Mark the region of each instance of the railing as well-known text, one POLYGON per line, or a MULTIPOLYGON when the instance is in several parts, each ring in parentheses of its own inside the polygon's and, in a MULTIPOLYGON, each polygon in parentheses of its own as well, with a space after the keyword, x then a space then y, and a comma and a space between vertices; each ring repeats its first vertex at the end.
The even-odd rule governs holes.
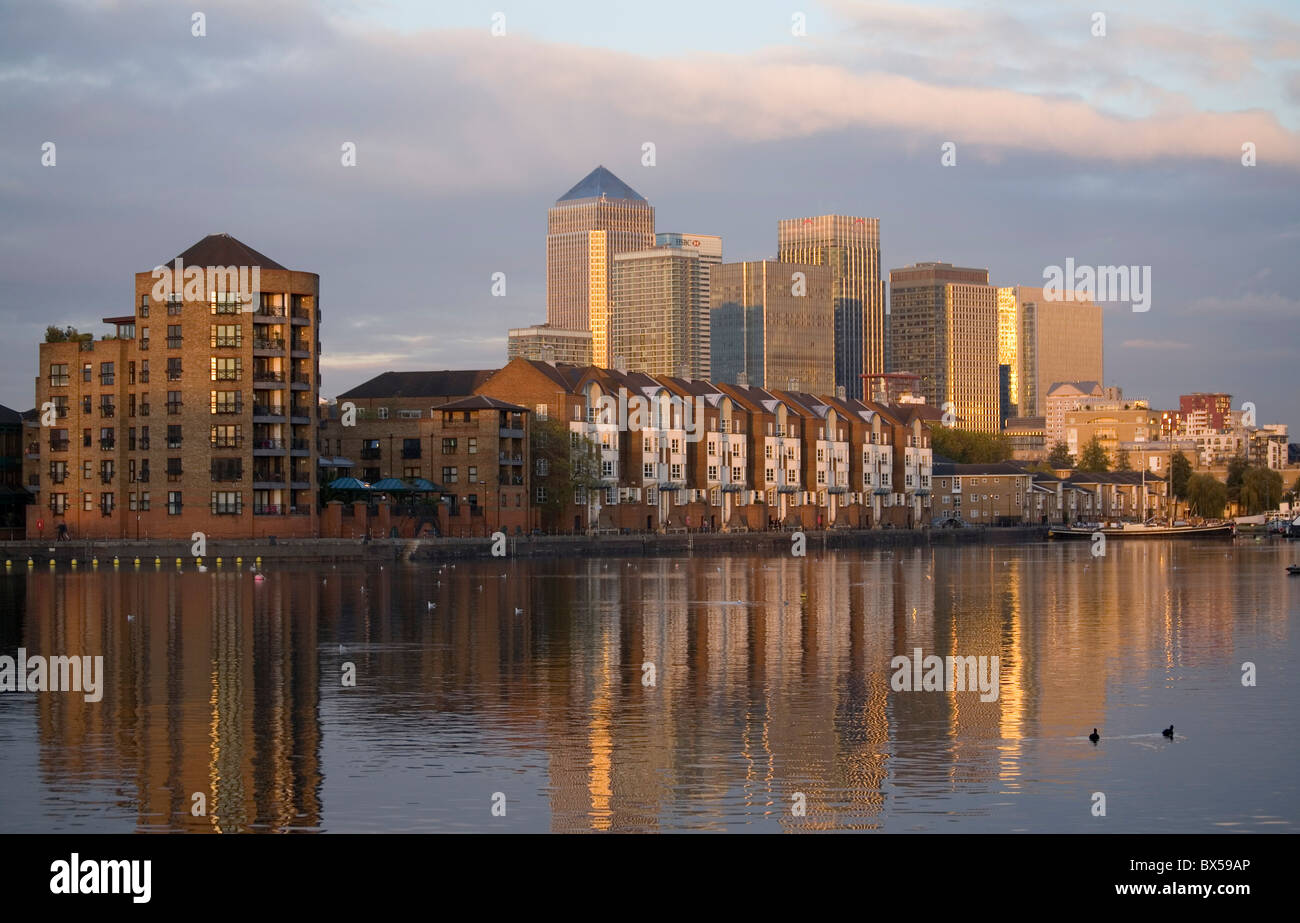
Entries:
POLYGON ((310 384, 310 377, 307 373, 293 372, 291 375, 291 382, 293 383, 310 384))
POLYGON ((285 342, 283 338, 254 338, 253 345, 254 349, 282 350, 285 342))
MULTIPOLYGON (((53 452, 65 452, 69 451, 69 440, 64 439, 62 440, 50 440, 50 450, 53 452)), ((34 443, 29 446, 29 454, 39 454, 39 449, 38 444, 34 443)))
POLYGON ((243 439, 242 435, 232 436, 210 437, 210 447, 220 449, 229 449, 242 447, 243 439))
POLYGON ((236 348, 242 346, 242 337, 238 336, 215 336, 211 338, 211 348, 236 348))
POLYGON ((181 337, 167 337, 166 339, 168 348, 179 348, 182 346, 183 338, 181 337))
POLYGON ((100 413, 102 417, 110 418, 115 416, 115 405, 108 405, 100 405, 100 413))
POLYGON ((286 483, 285 475, 281 472, 265 471, 261 471, 255 470, 253 474, 253 482, 280 483, 286 483))
POLYGON ((283 405, 264 405, 254 404, 253 409, 254 416, 284 416, 285 413, 283 405))
POLYGON ((305 439, 291 439, 290 446, 291 450, 295 450, 304 451, 309 450, 309 440, 305 439))
POLYGON ((522 463, 522 454, 499 453, 499 462, 503 463, 507 463, 511 462, 516 463, 522 463))
POLYGON ((298 339, 293 341, 291 344, 291 350, 309 352, 311 348, 310 343, 305 340, 298 339))
POLYGON ((299 308, 294 308, 291 313, 293 319, 299 319, 310 320, 310 314, 308 310, 299 308))
POLYGON ((284 382, 284 373, 280 371, 261 370, 263 371, 254 371, 253 380, 257 381, 284 382))
POLYGON ((256 449, 279 450, 284 448, 284 439, 255 439, 252 447, 256 449))
POLYGON ((284 306, 262 306, 253 312, 251 312, 254 316, 282 318, 286 316, 284 306))
POLYGON ((115 439, 100 439, 100 451, 110 451, 114 449, 115 445, 115 439))
POLYGON ((210 477, 212 482, 217 483, 223 483, 238 482, 243 480, 243 474, 242 470, 236 469, 217 469, 211 473, 210 477))
POLYGON ((216 404, 213 413, 219 415, 231 415, 242 414, 244 410, 242 402, 238 401, 232 404, 226 403, 220 403, 216 404))

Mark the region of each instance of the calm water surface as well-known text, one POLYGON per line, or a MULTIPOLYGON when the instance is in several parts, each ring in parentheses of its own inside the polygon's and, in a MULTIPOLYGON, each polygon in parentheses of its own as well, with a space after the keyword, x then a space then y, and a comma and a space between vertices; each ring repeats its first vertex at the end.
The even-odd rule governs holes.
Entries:
POLYGON ((37 569, 0 577, 0 653, 103 654, 107 679, 98 704, 73 694, 0 692, 0 831, 804 831, 1171 831, 1292 832, 1300 814, 1300 687, 1296 636, 1300 583, 1283 572, 1300 545, 1238 543, 1111 543, 1106 559, 1092 559, 1088 543, 816 553, 802 559, 759 556, 461 562, 455 565, 271 565, 264 583, 233 569, 37 569), (1000 696, 985 703, 976 692, 894 692, 889 661, 918 647, 926 654, 1000 657, 1000 696), (1107 795, 1107 817, 1091 816, 1092 792, 1107 795), (204 793, 208 816, 191 816, 192 794, 204 793), (1245 661, 1256 664, 1258 686, 1240 682, 1245 661), (806 817, 791 816, 795 792, 806 798, 806 817), (490 813, 497 792, 506 797, 506 817, 490 813), (342 685, 346 663, 355 665, 355 687, 342 685), (1085 738, 1095 725, 1104 737, 1097 747, 1085 738))

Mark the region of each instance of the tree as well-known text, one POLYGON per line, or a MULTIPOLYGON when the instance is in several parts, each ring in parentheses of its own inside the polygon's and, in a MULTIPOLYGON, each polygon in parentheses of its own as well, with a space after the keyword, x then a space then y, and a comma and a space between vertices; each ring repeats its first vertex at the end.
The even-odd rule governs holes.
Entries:
POLYGON ((75 342, 88 341, 93 339, 93 333, 80 333, 73 325, 61 328, 56 325, 48 325, 45 336, 45 342, 50 343, 75 342))
POLYGON ((964 464, 997 462, 1009 459, 1012 453, 1010 442, 1003 434, 977 432, 946 427, 935 427, 931 433, 931 447, 934 453, 948 458, 955 462, 964 464))
POLYGON ((1288 491, 1283 496, 1282 498, 1293 505, 1300 501, 1300 476, 1297 476, 1296 480, 1288 491))
POLYGON ((1277 509, 1281 500, 1283 491, 1283 478, 1277 471, 1262 466, 1251 468, 1244 473, 1239 494, 1239 501, 1245 515, 1253 515, 1277 509))
POLYGON ((1122 448, 1117 451, 1115 471, 1128 471, 1132 470, 1129 453, 1127 449, 1122 448))
POLYGON ((1210 475, 1202 473, 1190 475, 1187 486, 1188 511, 1206 518, 1216 518, 1221 516, 1228 500, 1226 485, 1210 475))
POLYGON ((1064 469, 1073 467, 1074 461, 1068 450, 1068 445, 1062 441, 1058 441, 1053 446, 1047 458, 1047 464, 1056 469, 1064 469))
POLYGON ((562 519, 568 507, 579 502, 579 495, 585 495, 588 505, 593 492, 602 486, 599 444, 570 432, 562 421, 553 419, 535 420, 530 429, 530 450, 535 468, 533 477, 534 493, 533 502, 538 507, 543 530, 554 531, 568 528, 562 519))
POLYGON ((1109 461, 1104 447, 1098 437, 1094 435, 1084 447, 1078 460, 1077 467, 1081 470, 1087 472, 1104 472, 1109 471, 1109 461))
POLYGON ((1170 460, 1170 486, 1173 496, 1179 500, 1186 500, 1188 481, 1192 473, 1190 463, 1185 455, 1180 451, 1172 454, 1170 460))
POLYGON ((1025 470, 1036 473, 1055 476, 1055 467, 1047 462, 1039 461, 1031 464, 1027 465, 1025 470))
POLYGON ((1239 503, 1241 488, 1245 474, 1249 467, 1249 463, 1244 456, 1238 455, 1230 460, 1227 469, 1226 479, 1227 497, 1230 502, 1239 503))

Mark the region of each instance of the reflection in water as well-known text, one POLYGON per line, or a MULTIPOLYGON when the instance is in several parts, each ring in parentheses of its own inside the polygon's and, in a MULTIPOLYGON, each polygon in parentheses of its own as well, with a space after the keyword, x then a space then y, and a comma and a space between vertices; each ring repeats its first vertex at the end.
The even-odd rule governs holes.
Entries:
POLYGON ((1292 677, 1297 591, 1281 574, 1285 547, 1113 542, 1105 559, 1092 559, 1087 545, 969 546, 767 557, 482 561, 443 566, 300 566, 272 571, 262 584, 235 570, 116 569, 20 573, 0 580, 0 653, 103 654, 107 678, 101 703, 74 695, 0 695, 0 771, 31 796, 0 804, 0 830, 357 830, 524 829, 576 831, 684 829, 1097 830, 1088 808, 1091 791, 1108 791, 1111 829, 1287 829, 1295 820, 1296 683, 1292 677), (893 692, 890 659, 924 654, 1000 657, 1000 696, 984 703, 977 692, 893 692), (1256 662, 1271 689, 1241 687, 1240 664, 1256 662), (507 796, 507 818, 492 817, 488 799, 498 790, 507 796), (1153 733, 1171 722, 1188 734, 1170 745, 1153 733), (1099 748, 1082 738, 1094 725, 1104 728, 1099 748), (347 663, 356 665, 355 688, 339 680, 347 663), (790 811, 797 792, 806 798, 806 817, 790 811))

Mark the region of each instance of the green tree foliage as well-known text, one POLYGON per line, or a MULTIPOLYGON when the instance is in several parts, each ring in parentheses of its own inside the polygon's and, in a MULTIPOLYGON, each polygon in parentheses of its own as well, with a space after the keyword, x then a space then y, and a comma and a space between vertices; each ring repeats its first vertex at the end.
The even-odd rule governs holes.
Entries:
POLYGON ((1227 469, 1226 482, 1228 501, 1236 503, 1240 502, 1240 493, 1244 477, 1249 467, 1249 463, 1245 457, 1239 455, 1230 460, 1227 469))
POLYGON ((1180 500, 1187 500, 1188 482, 1192 473, 1191 465, 1186 456, 1181 451, 1171 454, 1170 465, 1170 485, 1174 497, 1180 500))
POLYGON ((1190 475, 1187 486, 1187 499, 1189 512, 1207 518, 1216 518, 1221 516, 1228 501, 1228 493, 1226 485, 1210 475, 1202 473, 1190 475))
POLYGON ((1109 471, 1109 463, 1106 451, 1100 440, 1097 436, 1093 436, 1091 440, 1085 445, 1080 455, 1077 465, 1078 469, 1085 472, 1104 472, 1109 471))
POLYGON ((1253 515, 1277 509, 1281 500, 1283 491, 1283 480, 1281 474, 1266 467, 1252 467, 1244 473, 1239 493, 1239 501, 1245 515, 1253 515))
POLYGON ((1047 464, 1056 469, 1064 469, 1073 467, 1074 461, 1068 450, 1068 445, 1062 441, 1058 441, 1052 448, 1047 459, 1047 464))
POLYGON ((61 328, 56 325, 49 325, 46 330, 45 343, 55 343, 88 341, 93 339, 93 333, 80 333, 73 325, 61 328))
POLYGON ((530 429, 530 449, 535 468, 532 480, 534 487, 534 504, 539 508, 542 527, 546 530, 565 530, 572 525, 561 521, 567 507, 577 502, 579 491, 589 491, 601 487, 599 445, 586 437, 578 437, 570 432, 563 422, 555 419, 534 420, 530 429), (544 500, 537 501, 536 487, 544 488, 544 500))
POLYGON ((1117 451, 1115 469, 1117 471, 1131 471, 1132 469, 1129 453, 1127 449, 1120 449, 1117 451))
POLYGON ((1012 453, 1010 441, 1001 434, 976 432, 945 427, 938 427, 932 430, 931 439, 931 447, 935 454, 944 456, 955 462, 964 464, 997 462, 1009 459, 1012 453))

